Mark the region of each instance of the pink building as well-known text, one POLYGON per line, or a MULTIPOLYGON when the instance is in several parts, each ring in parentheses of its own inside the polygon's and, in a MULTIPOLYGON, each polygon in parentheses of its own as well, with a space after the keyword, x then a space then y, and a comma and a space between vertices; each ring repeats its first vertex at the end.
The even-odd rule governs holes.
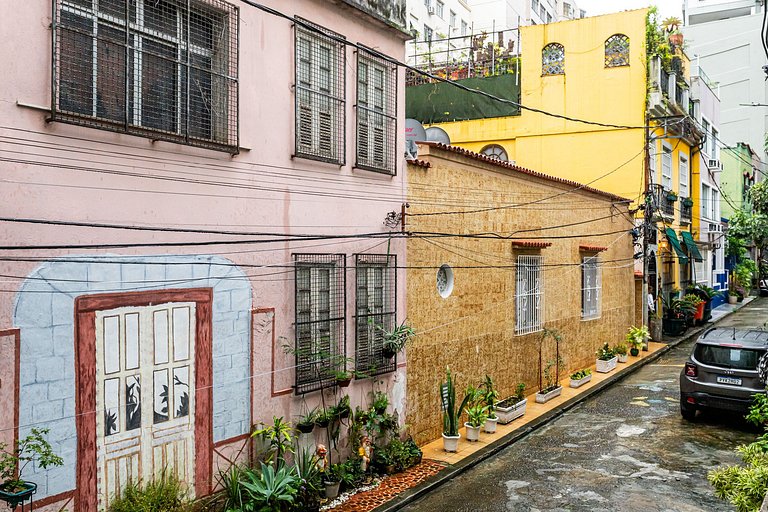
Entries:
POLYGON ((0 269, 4 281, 0 302, 0 442, 12 442, 35 428, 50 428, 49 438, 65 466, 25 475, 39 485, 35 503, 55 511, 67 500, 70 511, 99 511, 128 478, 144 478, 169 465, 185 476, 198 496, 211 492, 217 468, 246 444, 252 425, 279 415, 292 420, 314 406, 338 400, 334 370, 354 368, 374 377, 356 379, 347 390, 354 405, 364 405, 374 387, 389 392, 393 408, 404 418, 405 362, 383 356, 377 324, 390 325, 405 318, 404 245, 397 220, 405 199, 403 144, 399 135, 404 117, 403 72, 382 56, 404 60, 405 0, 261 0, 275 14, 243 0, 53 0, 0 3, 4 73, 0 83, 0 177, 2 187, 0 269))

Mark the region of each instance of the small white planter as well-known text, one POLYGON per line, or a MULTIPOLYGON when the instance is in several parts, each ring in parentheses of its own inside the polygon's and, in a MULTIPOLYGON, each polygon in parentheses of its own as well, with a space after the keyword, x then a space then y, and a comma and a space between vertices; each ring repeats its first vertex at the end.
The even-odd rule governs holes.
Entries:
POLYGON ((536 397, 536 403, 545 403, 550 400, 560 395, 562 391, 562 386, 558 386, 558 387, 546 393, 537 392, 536 397))
POLYGON ((599 360, 601 359, 596 360, 596 371, 602 373, 607 373, 615 369, 617 364, 618 358, 616 355, 612 359, 608 360, 599 360))
POLYGON ((498 419, 498 423, 507 424, 524 415, 526 410, 527 403, 527 399, 524 399, 509 407, 499 407, 498 402, 495 407, 495 412, 498 419))
POLYGON ((479 440, 481 426, 472 426, 468 423, 465 423, 464 425, 466 429, 466 437, 467 441, 471 442, 475 442, 479 440))
POLYGON ((587 375, 587 376, 577 380, 571 379, 570 380, 570 387, 573 388, 577 388, 585 384, 590 381, 591 381, 592 377, 592 374, 587 375))
POLYGON ((456 452, 457 450, 460 437, 460 434, 456 436, 447 436, 444 434, 442 434, 444 445, 444 450, 447 452, 456 452))
POLYGON ((484 431, 487 433, 495 433, 497 429, 497 426, 498 418, 493 417, 495 418, 487 418, 484 427, 484 431))
POLYGON ((626 363, 628 360, 628 354, 618 354, 617 356, 619 364, 620 363, 626 363))

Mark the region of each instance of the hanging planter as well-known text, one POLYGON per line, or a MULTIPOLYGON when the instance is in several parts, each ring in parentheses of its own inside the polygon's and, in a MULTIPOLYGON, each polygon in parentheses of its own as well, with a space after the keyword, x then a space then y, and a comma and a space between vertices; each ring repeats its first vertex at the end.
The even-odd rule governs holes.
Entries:
POLYGON ((671 202, 676 202, 678 199, 678 197, 676 193, 672 192, 668 192, 666 196, 666 199, 671 202))
POLYGON ((685 207, 690 208, 693 206, 694 202, 691 198, 685 198, 682 203, 685 207))

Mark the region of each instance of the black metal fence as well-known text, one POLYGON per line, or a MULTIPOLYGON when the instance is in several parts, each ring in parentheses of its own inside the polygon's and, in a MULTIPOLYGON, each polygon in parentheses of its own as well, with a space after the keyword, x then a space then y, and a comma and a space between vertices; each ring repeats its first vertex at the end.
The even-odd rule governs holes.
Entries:
POLYGON ((384 356, 382 348, 384 337, 384 331, 390 331, 395 327, 396 321, 397 288, 396 283, 397 260, 395 255, 360 254, 356 256, 356 291, 355 338, 356 342, 355 355, 355 364, 356 370, 370 376, 396 371, 397 358, 384 356))

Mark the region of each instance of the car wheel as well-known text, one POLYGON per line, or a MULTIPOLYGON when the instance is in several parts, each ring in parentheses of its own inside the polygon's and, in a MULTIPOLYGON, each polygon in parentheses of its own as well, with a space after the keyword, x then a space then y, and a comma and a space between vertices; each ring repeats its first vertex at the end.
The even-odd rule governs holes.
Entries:
POLYGON ((693 421, 696 417, 696 409, 689 407, 681 402, 680 407, 680 411, 681 415, 685 420, 689 421, 693 421))

